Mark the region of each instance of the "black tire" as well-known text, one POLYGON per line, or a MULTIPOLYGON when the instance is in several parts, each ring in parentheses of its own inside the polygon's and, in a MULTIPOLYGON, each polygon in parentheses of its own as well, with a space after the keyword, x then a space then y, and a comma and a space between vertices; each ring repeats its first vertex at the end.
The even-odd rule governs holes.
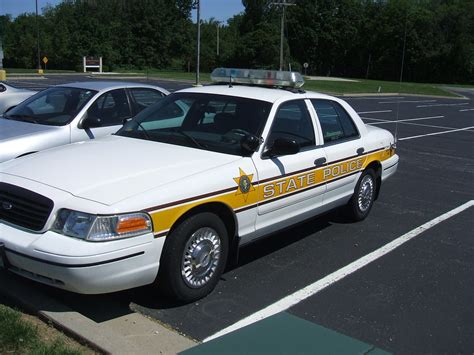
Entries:
POLYGON ((353 221, 361 221, 365 219, 369 214, 374 202, 377 188, 377 184, 375 172, 371 169, 368 169, 363 172, 358 181, 353 195, 348 203, 346 207, 346 213, 348 218, 353 221))
POLYGON ((180 223, 167 238, 161 257, 159 271, 155 283, 159 290, 174 300, 189 302, 202 298, 211 292, 218 282, 225 268, 227 259, 229 242, 226 227, 220 218, 212 213, 204 212, 191 216, 180 223), (198 262, 197 268, 194 262, 198 262))

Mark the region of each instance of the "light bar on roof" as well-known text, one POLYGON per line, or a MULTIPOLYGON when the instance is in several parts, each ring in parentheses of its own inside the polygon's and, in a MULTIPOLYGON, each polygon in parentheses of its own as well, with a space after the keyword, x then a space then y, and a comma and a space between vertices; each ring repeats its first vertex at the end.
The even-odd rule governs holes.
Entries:
POLYGON ((304 85, 304 80, 300 73, 296 72, 269 70, 241 69, 229 68, 215 68, 211 74, 211 80, 216 83, 232 83, 252 85, 286 87, 299 88, 304 85))

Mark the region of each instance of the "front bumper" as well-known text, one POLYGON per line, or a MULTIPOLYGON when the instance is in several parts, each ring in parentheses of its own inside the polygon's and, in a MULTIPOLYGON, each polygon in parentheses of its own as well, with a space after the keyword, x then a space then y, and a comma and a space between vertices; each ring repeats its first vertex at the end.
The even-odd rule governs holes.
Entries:
POLYGON ((164 242, 164 238, 154 238, 151 233, 139 237, 107 242, 94 243, 68 237, 49 231, 43 234, 37 234, 18 229, 12 226, 0 223, 0 241, 4 246, 5 267, 10 271, 38 282, 74 292, 86 294, 95 294, 113 292, 145 285, 152 283, 155 279, 158 271, 160 257, 164 242))

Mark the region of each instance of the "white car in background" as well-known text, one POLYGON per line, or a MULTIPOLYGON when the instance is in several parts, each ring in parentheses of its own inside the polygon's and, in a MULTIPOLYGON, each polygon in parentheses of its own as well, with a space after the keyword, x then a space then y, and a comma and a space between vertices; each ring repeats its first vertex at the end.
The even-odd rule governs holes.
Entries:
POLYGON ((37 92, 38 91, 34 91, 25 89, 18 89, 4 83, 0 83, 0 114, 14 107, 37 92))
POLYGON ((91 81, 58 85, 42 91, 29 98, 7 112, 0 117, 0 162, 16 158, 49 148, 70 143, 92 139, 116 132, 126 121, 170 93, 161 87, 137 83, 101 81, 91 81))

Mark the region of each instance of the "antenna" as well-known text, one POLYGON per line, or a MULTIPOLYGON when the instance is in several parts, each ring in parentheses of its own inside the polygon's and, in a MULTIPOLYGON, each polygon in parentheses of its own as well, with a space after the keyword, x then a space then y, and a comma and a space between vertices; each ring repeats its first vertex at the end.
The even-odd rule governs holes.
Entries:
POLYGON ((400 97, 401 83, 402 85, 404 67, 405 55, 406 47, 407 31, 408 13, 408 9, 406 9, 405 23, 404 28, 404 32, 403 45, 402 56, 400 73, 399 84, 399 91, 398 89, 399 98, 397 101, 396 123, 395 134, 395 145, 396 145, 398 138, 398 125, 399 115, 400 97))

